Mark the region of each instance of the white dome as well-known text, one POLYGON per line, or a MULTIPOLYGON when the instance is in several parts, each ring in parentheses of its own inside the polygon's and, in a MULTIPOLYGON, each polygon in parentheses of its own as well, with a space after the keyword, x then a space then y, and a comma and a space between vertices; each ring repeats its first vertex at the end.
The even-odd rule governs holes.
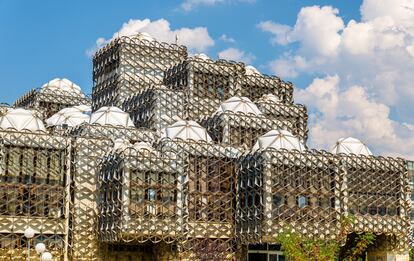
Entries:
POLYGON ((151 151, 155 149, 151 146, 152 145, 146 142, 138 142, 134 144, 133 147, 138 150, 145 149, 149 150, 151 151))
POLYGON ((149 34, 145 32, 141 32, 139 33, 138 33, 137 37, 141 40, 145 40, 150 42, 155 41, 155 38, 154 38, 149 34))
POLYGON ((71 107, 68 109, 72 109, 77 110, 82 113, 89 114, 93 111, 92 110, 90 106, 86 105, 78 105, 76 106, 71 107))
POLYGON ((204 141, 211 142, 212 140, 205 129, 196 122, 191 120, 187 121, 185 120, 181 120, 176 122, 170 126, 164 129, 161 134, 161 138, 180 139, 187 140, 189 139, 199 141, 204 141))
POLYGON ((65 92, 69 94, 73 94, 80 95, 84 97, 84 95, 80 87, 69 80, 64 78, 63 79, 57 78, 55 78, 42 86, 41 88, 41 92, 44 93, 55 93, 56 91, 65 92))
POLYGON ((372 153, 366 145, 358 139, 351 137, 347 137, 349 138, 340 138, 336 143, 333 149, 332 148, 332 153, 337 154, 343 153, 346 154, 364 155, 367 156, 372 155, 372 153))
POLYGON ((113 149, 116 151, 120 150, 124 150, 131 146, 132 145, 129 140, 125 139, 117 139, 114 141, 114 145, 113 149))
POLYGON ((279 130, 272 130, 260 137, 258 139, 252 150, 256 151, 260 149, 273 148, 278 150, 280 149, 293 150, 304 151, 305 149, 304 145, 299 141, 299 139, 290 132, 286 130, 282 130, 278 129, 279 130))
POLYGON ((32 111, 19 108, 15 109, 9 108, 6 113, 2 116, 0 116, 0 129, 13 129, 19 131, 28 130, 26 131, 41 132, 46 132, 45 127, 41 119, 36 116, 32 111))
POLYGON ((238 112, 247 113, 245 114, 251 113, 256 115, 260 115, 262 114, 258 108, 249 98, 245 97, 232 97, 227 100, 221 103, 219 109, 215 112, 217 113, 221 113, 227 111, 238 112))
POLYGON ((271 102, 280 103, 281 101, 278 97, 273 94, 267 94, 263 95, 260 99, 260 101, 267 102, 271 102))
POLYGON ((248 65, 249 66, 245 66, 246 74, 247 75, 261 75, 261 74, 254 66, 248 65))
POLYGON ((110 125, 117 126, 130 127, 134 127, 134 125, 128 113, 127 113, 123 111, 117 107, 106 107, 106 106, 99 109, 93 113, 92 114, 90 118, 90 124, 110 125))
POLYGON ((85 122, 89 122, 90 118, 87 114, 82 113, 78 110, 77 109, 72 107, 73 108, 65 108, 53 115, 48 119, 46 121, 47 125, 50 126, 61 126, 66 125, 69 127, 74 127, 79 125, 85 122))
POLYGON ((211 60, 211 59, 210 57, 203 53, 198 53, 200 54, 196 54, 192 56, 194 58, 204 60, 211 60))

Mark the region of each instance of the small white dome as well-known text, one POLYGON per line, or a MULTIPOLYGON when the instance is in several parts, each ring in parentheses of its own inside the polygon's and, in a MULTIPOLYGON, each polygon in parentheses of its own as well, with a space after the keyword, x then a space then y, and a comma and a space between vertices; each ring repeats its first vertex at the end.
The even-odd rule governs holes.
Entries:
POLYGON ((48 119, 46 121, 47 125, 50 126, 61 126, 66 125, 69 127, 74 127, 79 125, 85 122, 89 122, 90 118, 87 114, 82 113, 77 109, 72 107, 70 108, 65 108, 53 115, 48 119))
POLYGON ((42 86, 40 92, 45 93, 65 92, 71 95, 75 94, 79 96, 79 95, 83 97, 85 96, 82 91, 80 87, 69 80, 64 78, 63 79, 57 78, 55 78, 42 86))
POLYGON ((141 40, 145 40, 150 42, 155 41, 155 38, 154 38, 149 34, 145 32, 141 32, 138 34, 138 38, 141 40))
POLYGON ((280 103, 281 101, 278 97, 273 94, 267 94, 263 95, 260 99, 260 101, 267 102, 271 102, 280 103))
POLYGON ((105 106, 92 113, 90 119, 90 124, 109 125, 115 126, 130 127, 134 127, 134 125, 128 113, 124 112, 120 108, 116 107, 109 107, 105 106))
POLYGON ((114 145, 113 150, 117 151, 121 150, 125 150, 126 149, 132 145, 129 140, 125 139, 117 139, 114 141, 114 145))
POLYGON ((305 146, 299 141, 299 139, 290 132, 286 130, 282 130, 278 129, 279 130, 272 130, 260 137, 258 139, 252 150, 256 151, 260 149, 273 148, 278 150, 280 149, 293 150, 297 150, 301 152, 305 150, 305 146))
POLYGON ((211 59, 210 57, 203 53, 198 53, 200 54, 196 54, 192 56, 194 58, 204 60, 211 60, 211 59))
POLYGON ((146 142, 138 142, 133 145, 133 146, 135 149, 139 151, 140 150, 146 150, 152 152, 153 152, 156 150, 151 146, 152 145, 146 142))
POLYGON ((345 153, 343 154, 348 154, 363 155, 368 156, 372 155, 372 153, 366 145, 358 139, 352 137, 349 137, 345 138, 340 138, 336 143, 332 150, 332 153, 336 154, 345 153))
POLYGON ((221 103, 219 109, 215 112, 217 113, 221 113, 227 111, 238 112, 247 113, 245 114, 252 113, 250 114, 260 115, 262 114, 258 108, 249 98, 245 97, 232 97, 221 103))
POLYGON ((249 66, 245 66, 246 74, 247 75, 261 75, 261 74, 254 66, 248 65, 249 66))
POLYGON ((46 132, 45 126, 40 118, 35 115, 33 111, 22 109, 21 108, 15 109, 9 108, 6 113, 2 116, 0 116, 0 129, 13 129, 19 131, 28 130, 26 131, 41 132, 46 132))
POLYGON ((203 141, 210 142, 212 141, 211 137, 207 133, 206 129, 199 125, 197 122, 189 120, 188 121, 184 120, 181 120, 176 122, 170 126, 164 129, 161 134, 161 138, 179 139, 188 140, 188 139, 198 141, 203 141))

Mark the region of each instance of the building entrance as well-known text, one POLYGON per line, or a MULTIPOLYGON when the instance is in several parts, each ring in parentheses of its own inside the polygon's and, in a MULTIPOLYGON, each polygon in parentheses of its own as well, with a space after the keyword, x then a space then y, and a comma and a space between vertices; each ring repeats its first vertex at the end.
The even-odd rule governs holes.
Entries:
POLYGON ((284 255, 282 251, 280 251, 280 246, 278 245, 261 244, 259 245, 249 245, 247 261, 284 261, 286 260, 284 255))

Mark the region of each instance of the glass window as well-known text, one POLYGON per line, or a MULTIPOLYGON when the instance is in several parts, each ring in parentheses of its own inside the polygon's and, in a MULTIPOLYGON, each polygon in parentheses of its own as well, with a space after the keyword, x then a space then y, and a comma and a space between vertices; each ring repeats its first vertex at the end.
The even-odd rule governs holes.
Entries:
POLYGON ((278 255, 276 254, 269 254, 268 259, 268 261, 278 261, 278 255))
POLYGON ((301 208, 302 208, 306 206, 307 204, 308 206, 308 199, 304 196, 299 196, 297 199, 297 203, 300 209, 301 208))
POLYGON ((280 207, 282 204, 282 198, 279 194, 275 194, 274 196, 273 194, 273 203, 274 207, 280 207))

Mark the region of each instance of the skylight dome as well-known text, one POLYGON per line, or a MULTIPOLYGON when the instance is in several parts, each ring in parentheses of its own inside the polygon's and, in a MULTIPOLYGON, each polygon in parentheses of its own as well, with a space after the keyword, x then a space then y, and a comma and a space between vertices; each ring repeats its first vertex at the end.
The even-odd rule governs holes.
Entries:
POLYGON ((281 102, 279 98, 273 94, 267 94, 263 95, 260 99, 260 101, 267 102, 273 102, 277 103, 281 102))
POLYGON ((188 140, 202 141, 211 142, 212 140, 205 129, 196 122, 189 120, 188 121, 184 120, 181 120, 176 122, 170 126, 164 129, 161 134, 161 138, 179 139, 188 140))
POLYGON ((150 42, 155 41, 155 38, 153 37, 149 34, 145 32, 141 32, 136 36, 141 40, 145 40, 150 42))
POLYGON ((114 145, 113 150, 117 151, 121 150, 125 150, 126 149, 132 145, 129 141, 130 140, 124 139, 117 139, 114 141, 114 145))
POLYGON ((352 137, 349 137, 345 138, 340 138, 336 143, 331 153, 338 154, 342 153, 347 154, 363 155, 368 156, 373 155, 372 153, 366 145, 358 139, 352 137))
POLYGON ((256 143, 252 149, 254 151, 261 149, 273 148, 278 150, 280 149, 293 150, 297 150, 301 152, 305 150, 305 146, 299 141, 299 139, 290 132, 286 130, 277 129, 279 130, 272 130, 260 137, 258 139, 256 143))
POLYGON ((83 97, 85 96, 82 91, 80 87, 69 80, 64 78, 63 79, 57 78, 55 78, 42 86, 40 92, 45 93, 46 93, 66 92, 70 95, 79 95, 83 97))
POLYGON ((65 125, 69 127, 74 127, 79 125, 85 122, 89 122, 90 117, 88 115, 81 112, 75 108, 71 107, 73 108, 65 108, 53 115, 48 119, 46 121, 47 125, 50 126, 63 126, 65 125))
POLYGON ((245 66, 246 74, 247 75, 261 75, 261 74, 254 66, 248 65, 249 66, 245 66))
POLYGON ((45 132, 46 132, 45 126, 40 118, 35 115, 33 111, 22 109, 21 108, 15 109, 9 108, 6 113, 2 116, 0 116, 0 129, 12 129, 20 131, 45 132))
POLYGON ((93 111, 92 110, 90 106, 86 105, 76 105, 78 106, 74 106, 67 109, 72 109, 77 110, 82 113, 89 114, 93 111))
POLYGON ((133 145, 133 147, 137 150, 147 150, 153 152, 155 149, 151 146, 152 145, 146 142, 138 142, 133 145))
POLYGON ((115 126, 130 127, 134 127, 134 125, 128 113, 127 113, 123 111, 117 107, 109 107, 105 106, 92 113, 90 119, 90 124, 109 125, 115 126))
POLYGON ((200 54, 196 54, 192 57, 194 58, 204 60, 211 60, 211 58, 205 54, 203 53, 198 53, 200 54))
POLYGON ((219 109, 215 112, 217 113, 221 113, 227 111, 238 112, 247 113, 245 114, 252 113, 250 114, 260 115, 262 114, 258 108, 249 98, 245 97, 232 97, 227 100, 221 103, 219 109))

